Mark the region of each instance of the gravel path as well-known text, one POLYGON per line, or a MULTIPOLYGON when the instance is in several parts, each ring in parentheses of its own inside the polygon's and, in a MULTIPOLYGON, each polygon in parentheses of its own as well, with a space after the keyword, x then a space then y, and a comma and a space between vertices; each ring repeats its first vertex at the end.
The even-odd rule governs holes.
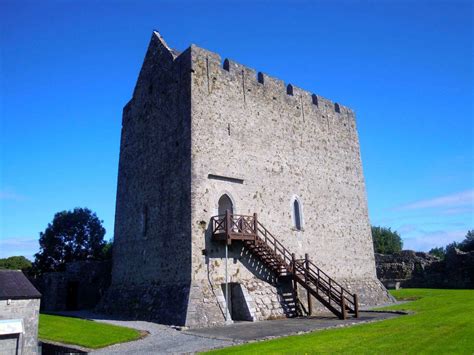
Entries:
POLYGON ((141 340, 113 345, 99 350, 93 351, 92 354, 111 354, 115 353, 126 354, 151 354, 174 353, 191 353, 208 350, 218 347, 230 346, 236 344, 234 341, 213 339, 205 337, 187 334, 167 326, 149 322, 139 321, 103 321, 108 323, 125 326, 141 330, 147 330, 150 334, 141 340))
POLYGON ((74 316, 111 324, 133 328, 151 333, 144 338, 136 341, 118 344, 89 352, 92 354, 143 354, 192 353, 209 350, 221 347, 234 345, 239 342, 228 340, 213 339, 197 335, 187 334, 168 326, 150 322, 142 321, 129 321, 105 319, 100 315, 85 311, 79 311, 75 312, 61 312, 61 315, 74 316))

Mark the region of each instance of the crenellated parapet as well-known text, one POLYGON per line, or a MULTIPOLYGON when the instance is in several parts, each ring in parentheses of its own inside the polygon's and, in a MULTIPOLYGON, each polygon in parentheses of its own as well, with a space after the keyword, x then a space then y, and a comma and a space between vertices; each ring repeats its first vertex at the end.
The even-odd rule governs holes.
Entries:
POLYGON ((345 117, 354 116, 353 110, 339 103, 330 100, 318 94, 300 88, 291 83, 285 83, 284 81, 239 63, 228 58, 223 58, 218 54, 195 45, 191 45, 189 49, 192 53, 194 66, 199 65, 206 71, 205 75, 209 77, 209 87, 212 88, 214 82, 223 79, 240 85, 242 90, 246 90, 245 97, 255 92, 264 94, 274 100, 294 100, 295 104, 298 101, 306 107, 329 112, 327 113, 338 114, 345 117))

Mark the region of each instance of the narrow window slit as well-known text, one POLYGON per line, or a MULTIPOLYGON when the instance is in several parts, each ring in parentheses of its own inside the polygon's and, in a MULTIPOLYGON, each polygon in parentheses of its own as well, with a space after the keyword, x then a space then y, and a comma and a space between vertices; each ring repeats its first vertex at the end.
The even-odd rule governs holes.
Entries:
POLYGON ((228 59, 225 59, 223 65, 223 69, 227 71, 230 71, 230 63, 228 59))
POLYGON ((293 86, 290 84, 288 84, 287 87, 287 94, 291 96, 295 95, 294 94, 293 86))
POLYGON ((298 200, 296 198, 293 203, 294 222, 294 226, 296 230, 300 231, 302 229, 301 216, 300 204, 298 200))

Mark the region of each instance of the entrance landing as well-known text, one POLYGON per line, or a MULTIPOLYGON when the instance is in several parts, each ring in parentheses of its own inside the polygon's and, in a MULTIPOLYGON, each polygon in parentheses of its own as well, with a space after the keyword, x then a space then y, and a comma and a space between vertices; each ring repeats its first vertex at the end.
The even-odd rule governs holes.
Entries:
POLYGON ((183 333, 209 338, 223 340, 228 340, 237 343, 246 342, 284 336, 293 335, 319 330, 336 327, 345 326, 394 318, 401 315, 401 313, 379 312, 361 311, 359 318, 353 318, 342 320, 331 314, 323 316, 319 316, 300 318, 289 318, 274 320, 255 322, 237 322, 233 324, 225 326, 210 328, 203 328, 186 330, 183 333))

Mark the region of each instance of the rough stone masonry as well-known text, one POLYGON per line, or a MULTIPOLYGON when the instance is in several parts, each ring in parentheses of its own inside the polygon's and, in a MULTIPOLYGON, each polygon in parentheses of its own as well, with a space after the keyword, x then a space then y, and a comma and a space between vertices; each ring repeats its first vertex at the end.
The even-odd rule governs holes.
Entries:
MULTIPOLYGON (((144 319, 151 319, 168 324, 195 326, 221 325, 225 320, 224 273, 224 246, 211 239, 210 218, 228 208, 237 214, 258 214, 259 220, 290 250, 300 257, 307 253, 313 262, 354 293, 358 293, 361 306, 389 302, 391 297, 376 277, 374 257, 354 112, 348 108, 227 59, 223 61, 219 55, 193 45, 181 53, 169 48, 158 32, 154 31, 131 99, 124 108, 123 113, 116 210, 112 284, 101 304, 101 310, 144 319)), ((277 279, 238 243, 233 243, 229 251, 229 302, 234 320, 258 320, 289 316, 288 297, 290 285, 277 279)), ((314 309, 321 309, 317 302, 313 302, 314 309)))

